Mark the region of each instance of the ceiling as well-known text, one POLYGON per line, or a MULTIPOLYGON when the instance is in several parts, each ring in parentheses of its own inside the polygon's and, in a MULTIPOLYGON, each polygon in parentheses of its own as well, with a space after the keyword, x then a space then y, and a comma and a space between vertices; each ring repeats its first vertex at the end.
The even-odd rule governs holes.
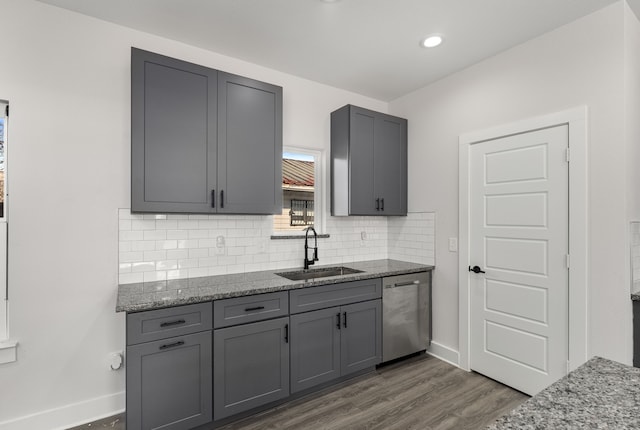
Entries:
MULTIPOLYGON (((339 0, 332 2, 317 0, 39 0, 39 1, 202 48, 385 101, 392 100, 484 59, 610 4, 617 0, 339 0), (440 47, 428 49, 419 46, 420 40, 430 33, 442 33, 445 39, 440 47)), ((628 0, 636 11, 640 10, 640 0, 628 0)))

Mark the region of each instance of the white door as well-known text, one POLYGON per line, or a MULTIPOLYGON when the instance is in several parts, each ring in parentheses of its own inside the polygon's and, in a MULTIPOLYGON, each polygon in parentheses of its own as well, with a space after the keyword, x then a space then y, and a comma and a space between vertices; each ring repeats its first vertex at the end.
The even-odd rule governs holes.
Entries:
POLYGON ((562 125, 473 144, 470 151, 470 266, 478 266, 484 273, 469 272, 470 282, 471 369, 526 393, 533 395, 566 374, 568 351, 568 126, 562 125))

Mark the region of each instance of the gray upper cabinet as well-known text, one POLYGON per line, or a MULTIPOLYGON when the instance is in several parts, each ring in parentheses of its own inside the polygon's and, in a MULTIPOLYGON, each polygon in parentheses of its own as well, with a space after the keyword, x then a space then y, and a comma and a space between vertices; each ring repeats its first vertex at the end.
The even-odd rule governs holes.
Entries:
POLYGON ((131 209, 135 212, 267 214, 281 212, 282 88, 272 85, 141 50, 132 47, 131 69, 132 113, 132 178, 131 209))
POLYGON ((331 213, 335 216, 358 215, 407 215, 407 120, 351 105, 347 105, 331 113, 331 213))
POLYGON ((221 193, 218 212, 250 214, 261 214, 282 213, 282 88, 228 73, 218 72, 218 187, 221 193))

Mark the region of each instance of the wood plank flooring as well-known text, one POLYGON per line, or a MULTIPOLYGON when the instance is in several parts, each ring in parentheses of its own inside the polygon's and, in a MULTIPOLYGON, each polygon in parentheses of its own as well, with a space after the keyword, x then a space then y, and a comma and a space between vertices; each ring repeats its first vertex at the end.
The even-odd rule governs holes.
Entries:
MULTIPOLYGON (((466 372, 435 358, 424 354, 380 369, 375 372, 263 412, 220 428, 224 430, 356 430, 364 429, 379 430, 408 430, 412 429, 429 430, 474 430, 483 428, 494 420, 526 400, 528 396, 478 374, 466 372)), ((108 428, 116 430, 124 430, 124 420, 121 415, 72 430, 82 430, 108 428)))

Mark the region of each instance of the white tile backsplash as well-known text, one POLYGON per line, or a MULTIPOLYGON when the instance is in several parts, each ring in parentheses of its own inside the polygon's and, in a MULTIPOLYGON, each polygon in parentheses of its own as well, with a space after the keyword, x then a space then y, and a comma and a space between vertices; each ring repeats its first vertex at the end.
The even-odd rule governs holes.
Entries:
MULTIPOLYGON (((303 239, 271 239, 273 220, 272 216, 220 215, 197 215, 131 214, 129 209, 119 209, 119 283, 123 284, 198 277, 265 270, 277 270, 302 266, 303 252, 303 239), (224 246, 218 247, 218 237, 224 238, 224 246)), ((427 212, 414 212, 405 217, 328 217, 326 231, 331 237, 318 239, 319 265, 336 265, 357 261, 389 258, 425 264, 434 264, 435 214, 427 212), (367 238, 362 240, 362 231, 367 238)))

